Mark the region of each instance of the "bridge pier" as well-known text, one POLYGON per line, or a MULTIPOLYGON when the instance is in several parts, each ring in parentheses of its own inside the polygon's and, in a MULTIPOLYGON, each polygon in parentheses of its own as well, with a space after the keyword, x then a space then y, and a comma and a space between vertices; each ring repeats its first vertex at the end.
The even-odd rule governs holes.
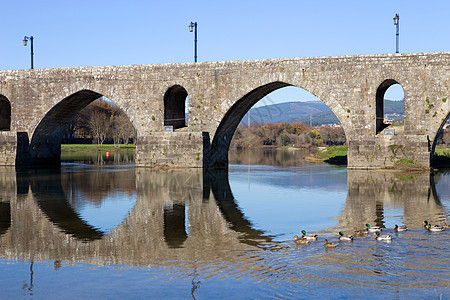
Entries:
POLYGON ((14 166, 16 163, 16 157, 17 139, 16 134, 15 132, 7 131, 0 131, 0 165, 9 166, 14 166))
POLYGON ((204 149, 208 147, 209 143, 209 134, 206 132, 152 132, 145 136, 141 136, 137 138, 136 147, 136 153, 135 164, 139 167, 187 167, 202 168, 204 160, 204 149))
POLYGON ((348 158, 348 169, 364 169, 387 168, 393 168, 396 162, 403 160, 413 163, 419 164, 424 168, 429 168, 431 161, 431 152, 427 135, 393 135, 395 136, 379 135, 375 136, 369 135, 363 135, 355 139, 349 139, 348 158))

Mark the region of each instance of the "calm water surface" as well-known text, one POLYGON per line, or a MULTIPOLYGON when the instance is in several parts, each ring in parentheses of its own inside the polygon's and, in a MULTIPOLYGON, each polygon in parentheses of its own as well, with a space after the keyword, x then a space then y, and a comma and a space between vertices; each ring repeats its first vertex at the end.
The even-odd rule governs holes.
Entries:
POLYGON ((434 174, 403 174, 379 171, 357 171, 326 165, 305 163, 302 159, 305 154, 299 151, 266 150, 261 152, 234 153, 230 158, 231 165, 228 172, 205 172, 195 169, 156 171, 134 167, 131 155, 116 154, 106 158, 102 153, 87 158, 65 157, 66 162, 57 170, 17 170, 5 167, 0 169, 0 298, 68 299, 79 298, 93 299, 146 298, 200 299, 229 298, 241 299, 258 298, 304 299, 317 298, 425 298, 448 299, 450 295, 450 230, 432 234, 422 228, 423 219, 438 224, 447 220, 450 203, 450 172, 441 171, 434 174), (352 242, 338 242, 337 231, 351 233, 354 227, 361 228, 366 223, 383 227, 384 234, 392 234, 392 242, 375 241, 373 237, 357 238, 352 242), (319 241, 297 247, 291 238, 303 229, 319 235, 319 241), (324 249, 324 238, 339 244, 336 249, 324 249), (392 231, 395 224, 408 226, 408 231, 400 233, 392 231))

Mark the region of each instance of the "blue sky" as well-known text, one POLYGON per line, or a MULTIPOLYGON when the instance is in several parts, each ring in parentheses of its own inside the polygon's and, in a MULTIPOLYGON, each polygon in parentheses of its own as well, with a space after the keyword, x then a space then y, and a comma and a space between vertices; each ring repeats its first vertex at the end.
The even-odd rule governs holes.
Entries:
MULTIPOLYGON (((155 64, 193 61, 193 34, 188 31, 188 24, 192 21, 198 22, 198 61, 236 60, 388 53, 395 52, 395 28, 392 19, 397 12, 400 16, 400 52, 431 52, 450 51, 450 0, 418 1, 413 0, 303 1, 193 1, 146 1, 84 0, 70 1, 60 0, 6 1, 1 4, 2 22, 0 33, 0 69, 22 69, 30 67, 30 46, 24 47, 22 41, 24 36, 34 35, 35 68, 46 68, 137 64, 155 64)), ((270 96, 275 102, 284 97, 298 97, 308 100, 306 96, 281 91, 270 96)))

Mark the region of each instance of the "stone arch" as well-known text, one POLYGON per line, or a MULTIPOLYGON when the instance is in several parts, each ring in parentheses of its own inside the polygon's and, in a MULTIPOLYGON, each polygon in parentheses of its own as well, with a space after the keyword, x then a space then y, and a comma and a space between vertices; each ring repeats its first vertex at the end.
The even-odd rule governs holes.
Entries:
POLYGON ((60 146, 65 130, 65 124, 69 123, 80 111, 92 102, 101 97, 102 97, 102 94, 89 90, 81 90, 66 97, 51 108, 40 121, 33 133, 29 147, 30 158, 32 163, 41 164, 59 164, 61 152, 60 146))
MULTIPOLYGON (((278 89, 289 86, 302 87, 294 84, 278 81, 273 82, 262 85, 254 89, 235 102, 228 110, 225 114, 215 132, 213 140, 210 147, 206 152, 204 167, 226 168, 228 164, 228 150, 234 133, 241 120, 254 104, 255 104, 265 96, 278 89)), ((347 134, 347 124, 345 120, 343 120, 342 115, 336 112, 339 108, 335 108, 333 109, 329 106, 341 123, 346 134, 347 134)), ((320 96, 317 97, 321 100, 320 96)))
POLYGON ((174 85, 167 90, 164 96, 164 126, 173 126, 173 130, 180 128, 186 127, 185 109, 186 103, 186 99, 188 94, 185 88, 179 85, 174 85))
POLYGON ((376 94, 376 134, 380 133, 381 132, 386 128, 390 125, 389 124, 385 124, 384 121, 385 110, 384 99, 385 94, 387 90, 391 87, 396 84, 400 85, 403 90, 403 86, 397 81, 393 79, 386 79, 381 83, 377 89, 376 94))
POLYGON ((5 96, 1 95, 0 96, 0 131, 8 131, 10 130, 11 122, 11 105, 9 101, 5 96))

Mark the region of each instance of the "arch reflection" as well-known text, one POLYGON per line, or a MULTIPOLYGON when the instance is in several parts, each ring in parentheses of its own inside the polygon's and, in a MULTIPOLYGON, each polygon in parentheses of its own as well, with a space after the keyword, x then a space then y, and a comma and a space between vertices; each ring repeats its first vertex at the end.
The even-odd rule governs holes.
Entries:
POLYGON ((15 185, 16 185, 14 173, 14 167, 3 167, 4 172, 0 171, 0 236, 6 233, 11 226, 11 205, 10 203, 13 198, 11 194, 15 194, 15 185))
POLYGON ((0 202, 0 236, 2 235, 10 228, 11 224, 11 212, 10 203, 8 202, 0 202))
POLYGON ((80 217, 78 213, 73 208, 68 201, 67 196, 61 184, 63 180, 59 169, 51 169, 44 172, 41 169, 38 174, 35 170, 30 183, 32 193, 39 207, 49 220, 67 234, 71 235, 83 241, 88 241, 102 238, 105 233, 90 225, 80 217))
POLYGON ((217 205, 226 221, 230 224, 231 229, 241 234, 240 241, 252 246, 256 246, 263 242, 268 243, 272 242, 272 237, 265 235, 265 231, 258 230, 253 228, 251 223, 237 205, 230 187, 228 169, 206 170, 205 168, 204 177, 204 182, 205 186, 209 186, 212 192, 217 205))

